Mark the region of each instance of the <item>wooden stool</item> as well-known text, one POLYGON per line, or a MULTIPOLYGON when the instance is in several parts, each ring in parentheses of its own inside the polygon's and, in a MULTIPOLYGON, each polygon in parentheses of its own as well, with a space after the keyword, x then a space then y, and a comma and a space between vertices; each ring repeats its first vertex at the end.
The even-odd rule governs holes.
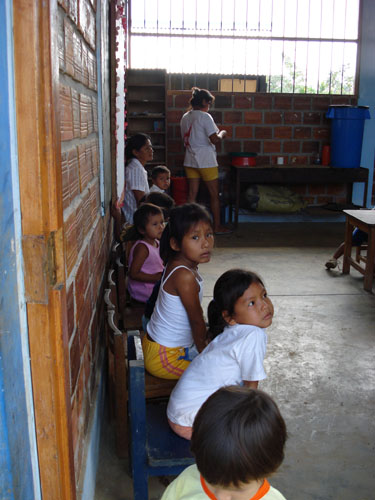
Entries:
POLYGON ((346 217, 345 244, 343 266, 343 273, 348 275, 351 266, 364 275, 364 289, 367 291, 372 292, 372 285, 374 277, 375 259, 375 210, 370 210, 362 209, 360 210, 344 210, 346 217), (352 243, 352 234, 354 227, 357 227, 368 234, 367 254, 363 266, 362 264, 363 258, 358 262, 351 257, 352 243))

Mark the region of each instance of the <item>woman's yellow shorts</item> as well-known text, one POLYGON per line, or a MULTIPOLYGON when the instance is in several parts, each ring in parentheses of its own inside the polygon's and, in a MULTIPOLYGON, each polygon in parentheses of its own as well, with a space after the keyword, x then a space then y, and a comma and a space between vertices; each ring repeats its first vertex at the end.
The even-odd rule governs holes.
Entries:
POLYGON ((206 182, 218 179, 218 167, 198 168, 188 167, 186 166, 184 167, 187 179, 201 178, 206 182))
POLYGON ((173 348, 168 348, 148 339, 146 334, 142 340, 145 368, 151 375, 161 378, 168 379, 179 379, 182 374, 189 365, 191 361, 188 356, 189 349, 181 347, 173 348))

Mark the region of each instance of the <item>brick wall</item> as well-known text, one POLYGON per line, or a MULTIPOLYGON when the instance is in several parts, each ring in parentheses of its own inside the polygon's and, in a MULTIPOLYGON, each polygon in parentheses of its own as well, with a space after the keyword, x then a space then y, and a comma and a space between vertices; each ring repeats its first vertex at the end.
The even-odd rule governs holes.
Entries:
MULTIPOLYGON (((215 104, 211 111, 212 116, 219 127, 228 130, 227 138, 217 147, 219 167, 226 170, 230 164, 229 152, 257 152, 257 165, 276 164, 277 157, 282 156, 285 164, 313 164, 317 155, 322 153, 322 145, 330 143, 330 121, 324 117, 330 104, 357 104, 356 97, 340 96, 273 94, 245 94, 215 93, 215 104)), ((179 125, 182 114, 186 111, 192 92, 180 91, 168 91, 167 111, 168 133, 168 165, 174 173, 181 174, 184 154, 179 125)), ((299 193, 311 205, 331 202, 346 203, 346 187, 342 185, 315 185, 305 185, 291 186, 292 190, 299 193)))
POLYGON ((103 279, 108 257, 112 234, 109 215, 102 217, 100 212, 98 120, 96 59, 95 50, 97 41, 95 30, 96 0, 59 0, 59 37, 58 41, 60 76, 60 99, 61 159, 65 250, 65 261, 69 342, 69 362, 74 458, 76 478, 78 482, 97 371, 100 358, 100 333, 103 323, 103 279))

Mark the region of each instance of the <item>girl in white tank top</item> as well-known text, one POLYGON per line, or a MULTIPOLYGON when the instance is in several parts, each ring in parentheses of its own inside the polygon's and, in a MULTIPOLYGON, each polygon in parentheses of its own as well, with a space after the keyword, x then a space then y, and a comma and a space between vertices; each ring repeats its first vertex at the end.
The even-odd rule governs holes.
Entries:
POLYGON ((145 364, 146 369, 154 376, 171 379, 178 379, 190 363, 194 353, 202 351, 206 344, 206 326, 201 305, 201 301, 203 293, 202 280, 198 272, 198 264, 210 261, 214 241, 211 217, 203 207, 195 203, 180 206, 172 209, 169 222, 163 233, 160 248, 160 253, 166 265, 155 307, 147 327, 147 334, 144 338, 143 345, 145 364))

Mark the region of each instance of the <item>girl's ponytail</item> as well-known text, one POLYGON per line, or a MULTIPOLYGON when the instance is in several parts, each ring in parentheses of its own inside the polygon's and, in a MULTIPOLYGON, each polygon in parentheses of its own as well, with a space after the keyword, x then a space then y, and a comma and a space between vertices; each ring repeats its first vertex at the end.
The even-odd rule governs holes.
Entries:
POLYGON ((222 311, 220 306, 219 306, 218 302, 214 299, 209 303, 207 313, 209 326, 207 335, 210 342, 212 340, 221 333, 222 333, 225 327, 228 326, 222 315, 222 311))
POLYGON ((170 256, 173 251, 171 248, 170 243, 171 234, 170 227, 170 223, 167 223, 163 231, 160 241, 160 251, 159 249, 160 256, 163 261, 164 265, 166 265, 170 256))
POLYGON ((192 96, 190 100, 189 101, 190 106, 193 107, 201 107, 201 109, 204 105, 204 101, 210 104, 214 102, 215 98, 209 91, 205 89, 201 89, 197 87, 193 87, 192 90, 192 96))

